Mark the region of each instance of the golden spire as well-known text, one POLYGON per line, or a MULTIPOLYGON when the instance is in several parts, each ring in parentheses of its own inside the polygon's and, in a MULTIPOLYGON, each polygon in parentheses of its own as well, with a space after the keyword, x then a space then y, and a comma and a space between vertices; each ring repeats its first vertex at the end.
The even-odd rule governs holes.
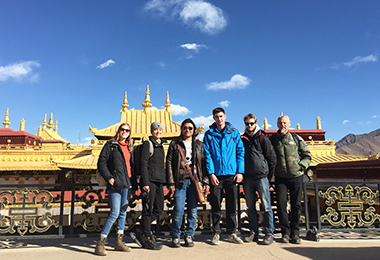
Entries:
POLYGON ((165 104, 166 110, 167 112, 171 112, 171 110, 169 109, 171 106, 169 98, 169 93, 167 90, 166 96, 166 100, 165 104))
POLYGON ((281 111, 280 116, 283 116, 283 112, 282 113, 281 111))
POLYGON ((317 118, 317 129, 322 129, 321 126, 321 120, 319 116, 317 118))
POLYGON ((4 127, 4 128, 8 128, 11 123, 9 121, 9 107, 8 109, 7 107, 6 112, 5 118, 3 123, 4 127))
POLYGON ((51 113, 49 121, 48 128, 51 129, 54 127, 53 118, 53 113, 51 113))
POLYGON ((302 129, 300 127, 300 125, 301 124, 297 123, 297 130, 298 130, 302 129))
POLYGON ((149 110, 150 106, 151 108, 152 106, 150 99, 149 85, 147 85, 146 93, 144 103, 141 105, 144 107, 144 111, 145 111, 149 110))
POLYGON ((264 131, 267 130, 268 130, 268 121, 266 117, 264 119, 264 131))
POLYGON ((56 120, 55 127, 54 128, 54 132, 58 132, 58 120, 56 120))
POLYGON ((129 107, 127 99, 127 91, 125 91, 124 100, 122 107, 124 107, 122 108, 124 109, 119 112, 123 112, 127 111, 128 106, 129 107))
POLYGON ((20 123, 20 131, 25 131, 25 121, 23 117, 20 123))
POLYGON ((46 128, 47 122, 47 114, 45 114, 42 126, 44 128, 46 128))
POLYGON ((38 129, 38 133, 35 135, 40 136, 41 136, 42 130, 42 126, 40 125, 38 129))

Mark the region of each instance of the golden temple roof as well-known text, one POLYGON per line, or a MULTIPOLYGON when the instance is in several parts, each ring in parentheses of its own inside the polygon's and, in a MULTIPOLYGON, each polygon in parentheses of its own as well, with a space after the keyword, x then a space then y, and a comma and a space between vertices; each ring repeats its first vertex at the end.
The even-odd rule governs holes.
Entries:
POLYGON ((45 140, 54 140, 62 142, 67 143, 65 139, 62 138, 58 133, 58 122, 57 120, 54 126, 53 119, 53 113, 51 113, 48 125, 47 122, 47 116, 45 113, 44 120, 42 126, 40 126, 36 135, 41 137, 45 140))
POLYGON ((144 109, 142 110, 128 110, 129 106, 127 100, 127 92, 125 92, 121 113, 121 120, 117 123, 103 129, 91 128, 93 127, 89 126, 90 131, 99 139, 108 139, 114 136, 116 132, 119 125, 126 122, 130 125, 132 130, 131 134, 133 139, 139 139, 146 138, 151 135, 150 128, 151 123, 156 122, 160 122, 163 127, 163 138, 172 138, 180 135, 180 124, 172 121, 172 112, 170 109, 170 104, 168 91, 166 94, 166 98, 165 109, 150 109, 152 106, 150 99, 149 84, 147 87, 144 102, 142 105, 144 109))

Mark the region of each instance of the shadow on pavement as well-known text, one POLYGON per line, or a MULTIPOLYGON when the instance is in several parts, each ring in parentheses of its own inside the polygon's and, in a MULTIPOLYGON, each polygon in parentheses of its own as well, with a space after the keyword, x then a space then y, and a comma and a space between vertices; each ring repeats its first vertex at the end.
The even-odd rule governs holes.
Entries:
POLYGON ((283 249, 295 254, 309 258, 315 260, 321 260, 332 259, 336 260, 343 259, 349 260, 356 259, 363 259, 361 260, 370 259, 379 259, 380 253, 380 247, 363 247, 353 248, 331 247, 316 248, 314 247, 298 247, 296 248, 283 248, 283 249))

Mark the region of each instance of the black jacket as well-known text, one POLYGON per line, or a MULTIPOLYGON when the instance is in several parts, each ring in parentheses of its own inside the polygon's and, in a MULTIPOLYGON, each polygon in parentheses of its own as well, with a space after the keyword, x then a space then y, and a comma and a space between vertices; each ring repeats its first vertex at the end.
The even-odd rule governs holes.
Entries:
POLYGON ((133 168, 133 163, 134 161, 132 152, 130 162, 131 168, 132 178, 129 178, 127 172, 125 159, 121 148, 117 141, 108 141, 104 146, 101 152, 99 157, 97 166, 99 172, 107 182, 107 190, 118 190, 128 188, 132 188, 136 189, 137 185, 134 177, 133 168), (113 178, 115 181, 113 186, 109 185, 109 180, 113 178))
POLYGON ((154 152, 152 156, 150 156, 149 151, 149 141, 144 141, 141 153, 141 171, 140 187, 147 186, 152 182, 165 183, 166 180, 164 164, 165 154, 163 145, 162 144, 166 141, 163 139, 161 139, 161 144, 156 142, 154 138, 151 136, 148 138, 153 142, 154 152))
POLYGON ((267 137, 263 131, 259 130, 251 138, 246 132, 242 136, 242 140, 244 145, 245 151, 245 171, 244 178, 250 178, 257 179, 264 178, 269 176, 273 173, 277 163, 277 159, 276 154, 270 141, 267 137))
MULTIPOLYGON (((187 172, 187 168, 183 160, 180 152, 178 148, 177 143, 181 146, 186 155, 186 149, 182 139, 178 137, 171 142, 169 146, 166 158, 167 185, 169 186, 182 184, 184 180, 185 172, 187 172)), ((198 140, 192 140, 192 151, 193 165, 190 167, 195 178, 205 184, 209 185, 209 180, 206 168, 204 156, 204 152, 203 143, 198 140)))

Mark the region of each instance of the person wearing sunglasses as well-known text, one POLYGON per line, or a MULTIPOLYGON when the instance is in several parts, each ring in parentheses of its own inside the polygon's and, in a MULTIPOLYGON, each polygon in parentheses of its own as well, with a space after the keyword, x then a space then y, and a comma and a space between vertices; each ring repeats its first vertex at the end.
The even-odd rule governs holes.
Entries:
POLYGON ((237 204, 238 184, 242 182, 244 171, 244 148, 239 131, 226 121, 226 115, 223 108, 218 107, 212 111, 214 122, 205 134, 203 143, 207 170, 209 175, 211 187, 210 199, 212 218, 211 222, 212 236, 211 245, 219 245, 221 230, 220 223, 222 216, 222 209, 221 205, 223 197, 223 191, 225 192, 226 218, 226 227, 229 234, 227 241, 241 245, 243 241, 238 234, 237 212, 236 208, 237 204))
POLYGON ((185 205, 187 201, 187 220, 186 227, 184 231, 184 245, 187 247, 194 247, 193 239, 197 220, 197 205, 198 205, 195 182, 193 182, 190 174, 192 174, 195 180, 204 183, 204 191, 208 194, 209 182, 205 167, 203 143, 199 140, 196 140, 195 132, 196 128, 195 123, 190 119, 185 119, 181 125, 181 135, 173 140, 169 146, 166 158, 167 183, 170 194, 174 196, 174 207, 172 211, 172 241, 171 246, 178 249, 181 245, 180 242, 181 228, 185 205), (188 172, 190 168, 191 173, 188 172))
POLYGON ((131 191, 137 189, 137 185, 133 173, 133 156, 131 152, 133 148, 130 125, 126 123, 122 123, 119 127, 114 137, 104 145, 99 157, 97 166, 99 172, 107 183, 107 188, 110 212, 105 222, 95 249, 95 254, 103 256, 107 255, 105 244, 107 237, 116 220, 117 222, 116 229, 115 250, 129 252, 130 248, 123 243, 122 239, 124 232, 128 204, 131 196, 131 191))
POLYGON ((245 148, 245 172, 243 185, 244 189, 245 197, 248 209, 249 227, 250 230, 248 236, 244 237, 244 242, 257 242, 259 237, 258 226, 259 228, 258 217, 256 208, 257 192, 264 210, 264 215, 263 224, 265 236, 261 244, 268 245, 273 244, 274 238, 274 224, 270 193, 270 184, 269 180, 274 171, 277 161, 276 154, 269 139, 261 129, 257 123, 257 117, 250 113, 244 117, 245 131, 241 137, 245 148))

